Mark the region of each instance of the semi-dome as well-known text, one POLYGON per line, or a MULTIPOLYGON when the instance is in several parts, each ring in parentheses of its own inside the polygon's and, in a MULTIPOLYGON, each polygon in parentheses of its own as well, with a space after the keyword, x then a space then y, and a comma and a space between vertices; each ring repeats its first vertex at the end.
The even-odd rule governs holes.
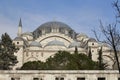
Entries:
POLYGON ((75 42, 72 42, 69 46, 69 48, 76 47, 80 47, 81 43, 79 42, 73 41, 75 42))
POLYGON ((66 24, 62 22, 56 21, 50 21, 52 22, 47 22, 41 25, 35 30, 33 32, 34 38, 37 38, 42 35, 45 34, 53 32, 58 32, 63 34, 67 34, 67 35, 72 37, 76 35, 75 34, 74 30, 70 28, 71 27, 66 24))
POLYGON ((65 46, 63 42, 56 40, 55 40, 48 42, 45 46, 45 47, 48 46, 65 46))
POLYGON ((43 47, 42 46, 39 42, 33 41, 32 41, 29 46, 39 47, 43 47))

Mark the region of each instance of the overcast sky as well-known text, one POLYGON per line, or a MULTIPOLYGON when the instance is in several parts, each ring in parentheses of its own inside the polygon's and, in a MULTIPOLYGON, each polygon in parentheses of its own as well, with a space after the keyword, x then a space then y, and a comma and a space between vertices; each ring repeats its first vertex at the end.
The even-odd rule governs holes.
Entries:
POLYGON ((105 26, 106 25, 110 23, 113 23, 115 19, 115 8, 114 10, 112 3, 116 0, 0 0, 0 35, 6 32, 13 38, 15 38, 17 35, 19 19, 22 18, 23 32, 31 32, 37 28, 37 27, 46 22, 56 20, 54 21, 58 21, 66 23, 68 25, 78 33, 84 33, 91 37, 94 37, 93 33, 91 30, 95 28, 96 29, 98 29, 99 25, 99 19, 100 21, 101 19, 105 26))

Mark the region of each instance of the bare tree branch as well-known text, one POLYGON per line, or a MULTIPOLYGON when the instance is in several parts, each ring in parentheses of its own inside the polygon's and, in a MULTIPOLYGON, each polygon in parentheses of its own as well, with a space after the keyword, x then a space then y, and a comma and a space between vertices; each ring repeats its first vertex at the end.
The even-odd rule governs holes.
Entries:
MULTIPOLYGON (((120 74, 120 66, 118 56, 118 50, 120 47, 120 43, 119 45, 120 41, 120 34, 118 28, 116 27, 117 25, 117 23, 113 24, 109 24, 108 26, 104 26, 102 23, 102 21, 100 21, 100 26, 99 26, 103 35, 105 38, 105 40, 104 41, 111 46, 112 49, 114 53, 116 61, 115 59, 116 63, 117 62, 119 72, 120 74)), ((99 42, 99 38, 97 37, 97 33, 94 29, 94 33, 96 37, 98 40, 99 42)), ((101 42, 102 42, 102 41, 101 40, 101 42)))
POLYGON ((100 39, 100 35, 98 38, 97 32, 94 30, 96 29, 92 30, 92 31, 94 34, 97 41, 101 42, 100 39))
POLYGON ((120 17, 120 6, 118 4, 118 0, 114 2, 113 5, 116 9, 116 10, 118 13, 117 17, 120 17))

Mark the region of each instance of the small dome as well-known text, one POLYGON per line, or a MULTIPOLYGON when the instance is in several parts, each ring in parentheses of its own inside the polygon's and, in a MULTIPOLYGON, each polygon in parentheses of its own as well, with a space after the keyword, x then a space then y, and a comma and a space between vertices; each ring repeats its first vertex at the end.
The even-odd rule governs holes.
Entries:
POLYGON ((65 46, 63 42, 56 40, 52 40, 54 41, 48 42, 46 46, 55 46, 53 45, 58 46, 65 46))
POLYGON ((76 47, 81 47, 80 44, 81 46, 80 42, 75 42, 77 41, 73 42, 69 45, 69 48, 75 47, 78 46, 76 47))
POLYGON ((110 46, 106 43, 101 43, 101 46, 105 47, 109 47, 110 46))
POLYGON ((21 35, 27 35, 32 36, 34 35, 30 32, 26 32, 21 35))
POLYGON ((34 41, 30 43, 30 46, 38 47, 42 47, 40 43, 38 42, 34 41))
POLYGON ((24 41, 24 39, 20 37, 17 37, 13 40, 16 41, 24 41))
POLYGON ((89 42, 95 42, 97 41, 93 38, 89 38, 88 41, 89 42))
POLYGON ((77 37, 81 37, 88 38, 88 36, 86 34, 82 33, 81 33, 77 35, 77 37))

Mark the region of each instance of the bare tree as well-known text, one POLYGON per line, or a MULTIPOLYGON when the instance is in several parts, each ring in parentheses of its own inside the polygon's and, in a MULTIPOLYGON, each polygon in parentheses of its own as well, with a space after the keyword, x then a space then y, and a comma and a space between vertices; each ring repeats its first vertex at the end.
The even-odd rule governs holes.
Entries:
POLYGON ((106 44, 110 45, 114 53, 117 64, 119 72, 120 74, 120 66, 118 56, 118 52, 120 48, 120 33, 118 32, 120 32, 116 25, 116 23, 112 25, 112 24, 107 25, 109 26, 103 26, 102 22, 100 20, 100 28, 103 36, 105 37, 103 41, 99 40, 98 35, 97 37, 97 33, 94 29, 93 31, 98 41, 108 43, 106 44))
POLYGON ((120 46, 119 42, 120 44, 120 34, 116 26, 116 23, 112 25, 112 24, 107 25, 109 26, 104 27, 100 21, 101 26, 100 27, 103 34, 104 35, 106 40, 104 41, 109 44, 113 50, 117 64, 119 72, 120 74, 120 68, 118 56, 118 51, 120 46))
MULTIPOLYGON (((102 35, 105 37, 104 43, 105 42, 110 45, 114 53, 115 57, 115 58, 119 72, 120 74, 120 67, 118 55, 118 51, 120 50, 120 32, 119 34, 120 31, 118 25, 119 22, 120 24, 120 21, 117 19, 120 18, 120 7, 118 3, 118 0, 114 2, 113 5, 116 9, 117 13, 116 18, 116 20, 114 24, 109 24, 108 26, 104 26, 100 20, 100 27, 102 35)), ((98 41, 102 41, 98 39, 100 39, 97 35, 97 31, 93 30, 94 33, 96 38, 97 38, 98 41)))

